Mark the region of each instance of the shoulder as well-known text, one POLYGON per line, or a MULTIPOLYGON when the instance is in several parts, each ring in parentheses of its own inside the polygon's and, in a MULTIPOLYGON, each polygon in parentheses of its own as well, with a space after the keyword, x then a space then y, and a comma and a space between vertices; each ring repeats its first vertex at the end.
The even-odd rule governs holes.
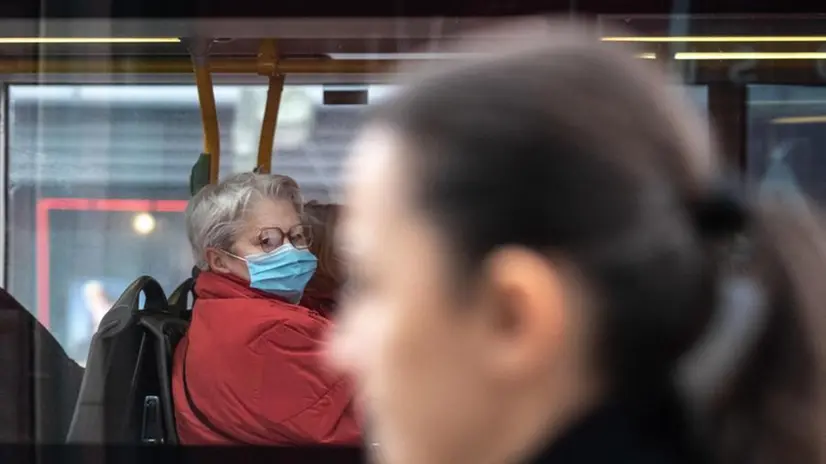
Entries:
POLYGON ((269 307, 270 313, 266 321, 261 320, 261 340, 263 345, 284 348, 292 348, 296 349, 318 344, 325 340, 329 330, 332 326, 331 322, 317 313, 304 307, 276 301, 271 303, 269 307))
POLYGON ((195 338, 206 340, 216 349, 236 349, 241 346, 247 346, 257 352, 274 340, 286 343, 294 343, 298 340, 306 339, 315 340, 324 337, 329 322, 316 313, 305 308, 269 298, 263 299, 230 298, 226 299, 204 300, 196 301, 190 326, 189 333, 195 338))

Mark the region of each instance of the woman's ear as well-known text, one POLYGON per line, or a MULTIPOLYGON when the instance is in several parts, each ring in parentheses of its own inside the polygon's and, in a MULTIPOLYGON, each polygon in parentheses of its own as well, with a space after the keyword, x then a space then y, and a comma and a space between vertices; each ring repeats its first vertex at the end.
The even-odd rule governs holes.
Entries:
POLYGON ((218 250, 212 248, 206 249, 206 261, 210 270, 217 273, 226 274, 232 273, 230 265, 228 262, 229 257, 224 253, 218 250))
POLYGON ((543 365, 562 353, 570 322, 562 273, 548 258, 530 250, 517 247, 507 247, 494 252, 486 261, 484 274, 487 281, 486 297, 491 304, 487 304, 487 324, 494 350, 490 354, 502 375, 518 377, 529 376, 533 373, 544 371, 543 365))

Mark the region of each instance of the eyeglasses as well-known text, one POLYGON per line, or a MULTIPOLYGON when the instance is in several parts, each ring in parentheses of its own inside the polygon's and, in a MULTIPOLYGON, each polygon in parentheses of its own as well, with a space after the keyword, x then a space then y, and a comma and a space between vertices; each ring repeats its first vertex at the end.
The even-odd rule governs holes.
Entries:
POLYGON ((296 249, 306 249, 312 244, 312 229, 310 225, 299 224, 285 231, 280 228, 276 227, 265 228, 260 231, 258 238, 259 244, 262 250, 267 253, 273 251, 284 244, 285 237, 296 249))

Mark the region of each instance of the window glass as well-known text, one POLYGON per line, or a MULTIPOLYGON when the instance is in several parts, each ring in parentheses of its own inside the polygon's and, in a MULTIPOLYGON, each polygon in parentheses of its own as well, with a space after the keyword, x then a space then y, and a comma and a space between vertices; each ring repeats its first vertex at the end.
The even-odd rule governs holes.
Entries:
MULTIPOLYGON (((152 275, 170 292, 191 274, 193 263, 184 228, 183 211, 189 197, 189 173, 202 148, 202 129, 196 89, 193 85, 12 85, 9 89, 9 181, 9 291, 46 325, 73 358, 83 362, 100 318, 127 285, 140 275, 152 275)), ((307 199, 334 201, 338 198, 340 166, 359 122, 362 106, 324 105, 322 86, 286 86, 283 92, 276 133, 272 172, 290 175, 298 181, 307 199)), ((222 139, 221 177, 254 169, 266 94, 266 86, 218 86, 214 87, 222 139)))
MULTIPOLYGON (((193 263, 186 237, 182 212, 189 197, 189 173, 202 147, 202 130, 196 88, 190 85, 15 85, 9 87, 9 165, 10 169, 9 290, 53 332, 73 358, 83 361, 100 318, 130 282, 142 274, 154 276, 169 293, 190 274, 193 263)), ((283 92, 275 139, 273 171, 295 177, 308 200, 337 201, 340 195, 340 171, 346 152, 361 120, 362 105, 324 105, 324 86, 286 86, 283 92)), ((261 121, 266 97, 266 86, 218 86, 214 87, 222 140, 221 176, 252 170, 256 162, 261 121)), ((392 85, 364 86, 370 102, 380 101, 396 89, 392 85)), ((703 107, 708 104, 705 86, 685 87, 689 97, 703 107)))
MULTIPOLYGON (((697 105, 698 109, 705 113, 708 108, 708 86, 704 85, 685 85, 683 86, 674 86, 674 92, 683 92, 684 96, 697 105)), ((398 87, 390 85, 376 85, 370 86, 369 93, 369 100, 371 103, 380 101, 393 93, 398 87)))
POLYGON ((826 159, 820 153, 826 142, 826 88, 818 87, 774 85, 750 85, 748 89, 748 126, 747 155, 748 177, 759 195, 764 196, 783 194, 786 199, 793 201, 803 194, 822 204, 826 203, 826 159))
POLYGON ((688 85, 676 88, 683 91, 688 99, 694 103, 700 111, 706 114, 708 110, 708 86, 704 85, 688 85))

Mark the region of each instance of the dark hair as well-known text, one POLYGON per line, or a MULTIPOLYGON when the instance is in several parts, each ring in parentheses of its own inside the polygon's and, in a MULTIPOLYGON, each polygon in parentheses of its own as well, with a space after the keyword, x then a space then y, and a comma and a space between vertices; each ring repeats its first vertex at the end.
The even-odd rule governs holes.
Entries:
MULTIPOLYGON (((318 258, 318 267, 313 277, 308 284, 305 293, 308 306, 315 306, 334 302, 343 284, 343 276, 340 258, 336 250, 334 235, 338 224, 339 206, 335 204, 323 204, 316 201, 311 201, 304 205, 304 213, 307 223, 313 228, 313 240, 309 250, 318 258)), ((312 307, 327 313, 331 308, 318 308, 312 307)))
POLYGON ((706 421, 705 441, 715 456, 731 463, 819 463, 823 426, 821 348, 814 337, 820 335, 824 291, 819 291, 826 268, 818 226, 788 212, 760 207, 747 216, 738 203, 733 206, 714 190, 716 170, 714 150, 702 121, 669 87, 664 75, 594 38, 557 25, 559 32, 533 46, 468 58, 426 74, 375 110, 373 122, 399 133, 408 145, 412 195, 420 210, 434 221, 453 246, 459 275, 470 280, 490 252, 503 245, 518 245, 564 257, 577 268, 597 297, 600 365, 617 393, 643 395, 671 386, 680 361, 708 329, 719 303, 726 266, 719 250, 743 231, 753 240, 748 275, 761 286, 768 308, 765 329, 714 399, 706 421))

